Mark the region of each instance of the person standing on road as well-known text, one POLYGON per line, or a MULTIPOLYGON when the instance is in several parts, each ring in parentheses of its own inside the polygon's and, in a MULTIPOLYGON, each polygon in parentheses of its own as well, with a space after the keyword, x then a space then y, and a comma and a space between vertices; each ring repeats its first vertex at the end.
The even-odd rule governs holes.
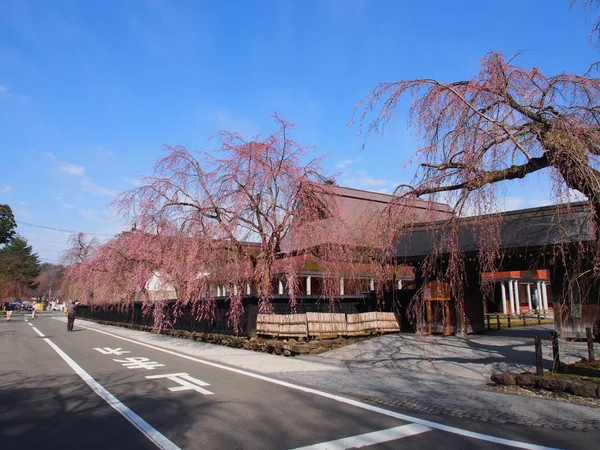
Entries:
POLYGON ((78 302, 71 302, 67 310, 67 331, 73 331, 73 328, 76 312, 78 302))
POLYGON ((12 315, 14 307, 11 303, 6 303, 5 306, 5 310, 7 322, 12 320, 12 315))
POLYGON ((32 320, 36 318, 36 309, 35 304, 33 308, 32 307, 31 320, 32 320))

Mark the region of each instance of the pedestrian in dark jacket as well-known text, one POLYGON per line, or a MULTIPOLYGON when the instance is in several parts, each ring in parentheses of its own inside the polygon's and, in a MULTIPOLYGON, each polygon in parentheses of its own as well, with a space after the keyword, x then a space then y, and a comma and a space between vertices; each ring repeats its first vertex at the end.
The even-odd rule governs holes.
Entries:
POLYGON ((14 306, 10 303, 6 303, 5 306, 5 310, 7 322, 12 320, 12 315, 14 308, 14 306))
POLYGON ((67 331, 73 331, 73 327, 76 314, 77 304, 79 303, 75 302, 70 302, 72 303, 68 306, 67 313, 67 331))

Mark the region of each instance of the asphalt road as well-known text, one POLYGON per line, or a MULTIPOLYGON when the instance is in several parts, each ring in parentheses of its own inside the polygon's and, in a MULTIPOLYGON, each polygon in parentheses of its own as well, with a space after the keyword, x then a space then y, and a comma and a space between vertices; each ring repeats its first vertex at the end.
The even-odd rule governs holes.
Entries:
POLYGON ((453 449, 518 447, 523 448, 559 447, 568 448, 596 448, 598 435, 579 433, 576 440, 569 432, 515 426, 487 425, 439 417, 411 416, 277 380, 103 332, 85 328, 84 322, 76 321, 74 332, 66 332, 66 323, 43 314, 33 322, 23 315, 15 315, 12 322, 0 321, 0 449, 148 449, 157 448, 212 449, 255 449, 332 448, 413 449, 436 448, 453 449))

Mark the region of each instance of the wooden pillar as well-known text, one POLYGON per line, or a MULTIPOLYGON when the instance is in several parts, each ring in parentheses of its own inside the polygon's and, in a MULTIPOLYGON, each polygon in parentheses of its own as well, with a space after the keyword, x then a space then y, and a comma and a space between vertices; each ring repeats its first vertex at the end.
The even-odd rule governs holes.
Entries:
POLYGON ((279 279, 278 282, 278 293, 279 295, 283 295, 284 291, 283 283, 281 279, 279 279))
POLYGON ((509 294, 509 298, 510 314, 513 315, 515 314, 514 301, 514 293, 512 280, 509 280, 508 282, 509 294))
POLYGON ((531 286, 529 283, 526 286, 527 294, 528 306, 528 310, 531 312, 533 308, 532 307, 531 287, 531 286))
POLYGON ((555 331, 553 331, 551 340, 552 344, 553 363, 553 367, 552 372, 556 373, 560 370, 561 364, 560 359, 559 346, 558 333, 555 331))
POLYGON ((535 348, 536 369, 536 373, 539 377, 543 376, 543 361, 542 348, 541 337, 537 336, 534 338, 535 348))
POLYGON ((311 276, 307 276, 306 279, 306 295, 312 295, 311 286, 312 277, 311 276))
POLYGON ((520 306, 519 289, 519 285, 518 280, 513 280, 513 286, 515 297, 515 312, 518 316, 520 313, 520 306))
POLYGON ((500 281, 501 290, 502 300, 502 312, 503 314, 507 314, 507 309, 506 300, 507 302, 506 295, 506 288, 504 280, 500 281))
POLYGON ((342 278, 344 277, 340 278, 340 296, 343 296, 344 294, 344 278, 342 278))
POLYGON ((544 311, 548 311, 548 306, 547 287, 547 283, 542 281, 541 286, 543 302, 543 305, 544 311))
POLYGON ((370 282, 369 287, 370 291, 374 291, 375 289, 375 281, 374 279, 370 279, 370 282))
POLYGON ((426 301, 427 318, 428 330, 427 334, 432 334, 433 327, 433 323, 432 310, 431 301, 426 301))
POLYGON ((446 314, 446 330, 444 334, 444 336, 451 336, 452 334, 451 324, 450 305, 450 301, 444 301, 445 310, 446 314))

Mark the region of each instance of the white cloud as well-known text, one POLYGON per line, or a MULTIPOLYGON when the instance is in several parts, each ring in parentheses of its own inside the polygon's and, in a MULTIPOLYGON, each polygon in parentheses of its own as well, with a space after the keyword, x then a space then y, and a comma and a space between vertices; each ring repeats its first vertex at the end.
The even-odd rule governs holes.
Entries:
POLYGON ((78 165, 67 162, 63 162, 63 163, 58 164, 58 168, 63 171, 72 175, 79 176, 84 174, 85 170, 83 167, 78 165))
POLYGON ((112 156, 113 152, 111 151, 106 150, 103 145, 98 145, 95 151, 98 156, 104 157, 108 157, 112 156))
POLYGON ((75 207, 73 205, 69 204, 63 204, 63 207, 67 209, 74 209, 75 207))
POLYGON ((42 154, 47 157, 51 159, 56 160, 56 156, 53 153, 49 152, 43 152, 42 154))
POLYGON ((369 175, 360 175, 354 187, 361 189, 370 190, 389 194, 393 193, 396 188, 400 183, 399 182, 386 179, 378 178, 373 177, 369 175))
POLYGON ((59 201, 69 196, 69 192, 65 190, 55 190, 53 194, 54 199, 59 201))
POLYGON ((376 187, 380 188, 388 185, 393 182, 385 179, 376 178, 369 176, 361 176, 358 181, 358 182, 361 186, 370 187, 376 187))
POLYGON ((400 183, 401 182, 378 178, 366 175, 363 171, 361 175, 355 175, 346 177, 341 180, 342 186, 353 188, 388 194, 392 194, 400 183))
POLYGON ((29 218, 33 215, 31 213, 28 209, 18 208, 14 210, 14 214, 16 219, 29 218))
POLYGON ((343 169, 349 166, 357 163, 361 161, 360 158, 356 158, 358 159, 345 159, 337 163, 336 166, 339 169, 343 169))
MULTIPOLYGON (((85 175, 85 171, 84 167, 68 162, 64 162, 58 161, 52 153, 46 152, 43 154, 55 161, 56 165, 60 170, 76 177, 81 180, 81 186, 83 191, 98 195, 113 197, 117 195, 116 191, 97 185, 89 176, 85 175)), ((60 200, 65 197, 65 192, 60 192, 54 195, 56 199, 60 200)))
POLYGON ((14 92, 9 88, 5 85, 0 85, 0 96, 11 97, 13 97, 24 102, 28 102, 28 98, 26 95, 20 94, 14 92))
POLYGON ((341 181, 342 185, 347 187, 382 193, 389 194, 393 194, 396 188, 402 183, 397 180, 392 180, 384 178, 378 178, 373 176, 369 173, 361 168, 363 165, 355 166, 362 162, 362 157, 356 158, 350 158, 342 160, 335 165, 339 169, 344 169, 341 173, 341 181))
POLYGON ((504 198, 503 206, 502 204, 501 209, 503 211, 507 211, 523 209, 524 207, 524 201, 523 199, 519 197, 514 197, 508 196, 504 198))
POLYGON ((91 208, 87 209, 80 208, 79 211, 81 215, 85 218, 89 220, 96 221, 100 221, 96 214, 96 211, 92 209, 91 208))
POLYGON ((12 186, 10 185, 0 185, 0 192, 2 193, 6 193, 12 190, 12 186))
POLYGON ((106 196, 111 197, 115 197, 118 193, 115 191, 98 185, 92 181, 89 177, 85 177, 82 182, 83 188, 86 192, 89 192, 93 194, 106 196))
POLYGON ((125 177, 124 180, 125 181, 130 184, 134 186, 142 186, 143 184, 139 179, 131 177, 125 177))

